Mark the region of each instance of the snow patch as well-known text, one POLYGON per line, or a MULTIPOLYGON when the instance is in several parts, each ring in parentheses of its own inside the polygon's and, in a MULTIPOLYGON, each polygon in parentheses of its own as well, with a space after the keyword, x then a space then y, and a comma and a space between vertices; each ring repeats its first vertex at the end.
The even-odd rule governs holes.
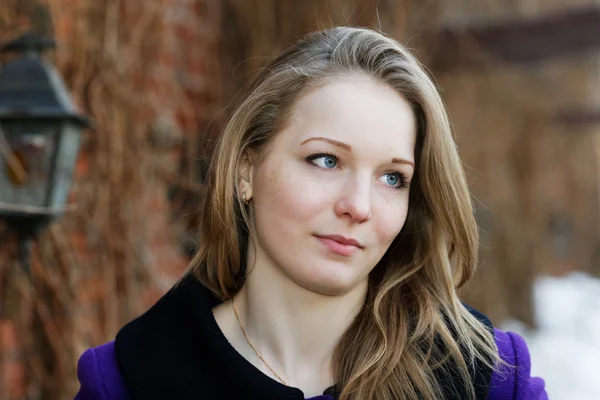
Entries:
POLYGON ((600 280, 584 273, 578 272, 562 277, 542 277, 537 280, 534 286, 535 317, 538 328, 530 331, 518 321, 510 321, 503 325, 502 329, 515 332, 524 337, 531 353, 532 363, 532 375, 544 378, 549 398, 553 400, 600 400, 600 280))

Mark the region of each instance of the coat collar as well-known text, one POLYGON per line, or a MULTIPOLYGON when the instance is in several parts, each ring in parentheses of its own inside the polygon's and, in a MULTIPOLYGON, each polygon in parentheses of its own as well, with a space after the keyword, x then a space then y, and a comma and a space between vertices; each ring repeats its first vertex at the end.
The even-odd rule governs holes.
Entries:
POLYGON ((145 400, 175 398, 179 400, 216 399, 271 399, 294 400, 304 399, 303 393, 298 389, 285 386, 265 375, 239 354, 229 343, 215 321, 211 310, 219 302, 208 290, 195 279, 189 276, 172 289, 144 314, 123 327, 116 336, 115 345, 116 358, 131 398, 145 400))
MULTIPOLYGON (((235 350, 225 337, 214 319, 212 308, 220 302, 201 284, 194 277, 188 276, 172 289, 144 314, 123 327, 116 336, 115 347, 117 362, 132 400, 146 400, 176 398, 180 400, 215 399, 226 400, 233 399, 264 400, 268 399, 287 400, 304 400, 302 390, 285 386, 262 373, 235 350)), ((472 374, 477 392, 477 399, 485 399, 492 372, 490 368, 476 364, 472 374)), ((453 385, 454 378, 451 373, 438 377, 447 393, 446 399, 463 399, 461 390, 453 385)), ((477 311, 469 310, 489 328, 493 329, 488 319, 477 311)), ((338 397, 331 388, 326 392, 338 397)))

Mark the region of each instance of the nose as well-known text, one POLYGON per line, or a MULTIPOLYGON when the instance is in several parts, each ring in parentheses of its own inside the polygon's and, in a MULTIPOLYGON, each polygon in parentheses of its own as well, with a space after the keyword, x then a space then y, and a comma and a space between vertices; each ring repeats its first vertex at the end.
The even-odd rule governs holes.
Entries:
POLYGON ((343 217, 350 218, 354 221, 361 222, 368 220, 371 216, 371 183, 369 177, 354 177, 353 179, 349 179, 348 184, 344 186, 343 190, 335 204, 335 212, 338 216, 343 217))

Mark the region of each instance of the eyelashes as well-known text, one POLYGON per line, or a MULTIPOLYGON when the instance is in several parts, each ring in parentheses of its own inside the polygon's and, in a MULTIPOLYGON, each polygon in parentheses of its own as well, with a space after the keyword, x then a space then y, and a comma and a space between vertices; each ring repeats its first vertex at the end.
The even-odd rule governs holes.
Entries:
POLYGON ((391 173, 387 173, 383 176, 387 175, 389 177, 393 177, 397 179, 396 183, 389 183, 389 181, 386 183, 391 187, 399 189, 408 187, 408 183, 406 178, 404 174, 397 172, 393 172, 391 173))
MULTIPOLYGON (((311 165, 326 170, 333 170, 337 168, 339 163, 338 158, 335 154, 327 153, 317 153, 304 158, 311 165)), ((398 172, 389 172, 382 175, 382 177, 392 178, 392 180, 388 179, 384 179, 383 183, 392 188, 397 189, 407 188, 410 184, 407 179, 405 174, 398 172)))
POLYGON ((333 154, 325 153, 320 153, 318 154, 310 155, 305 159, 311 164, 324 169, 332 169, 336 167, 338 163, 338 157, 333 154), (331 162, 327 164, 327 161, 332 161, 334 165, 331 165, 331 162), (322 160, 322 163, 316 161, 318 160, 322 160))

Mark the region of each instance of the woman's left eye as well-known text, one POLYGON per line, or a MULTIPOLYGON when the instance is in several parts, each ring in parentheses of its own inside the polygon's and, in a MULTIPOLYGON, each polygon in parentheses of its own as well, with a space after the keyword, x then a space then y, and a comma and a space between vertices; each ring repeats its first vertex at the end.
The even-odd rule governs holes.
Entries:
POLYGON ((319 154, 308 157, 308 161, 317 166, 321 168, 328 169, 332 169, 337 167, 338 162, 337 157, 327 154, 319 154))
POLYGON ((387 173, 382 176, 382 179, 385 184, 394 188, 402 188, 407 187, 407 183, 405 178, 402 174, 398 173, 387 173))

